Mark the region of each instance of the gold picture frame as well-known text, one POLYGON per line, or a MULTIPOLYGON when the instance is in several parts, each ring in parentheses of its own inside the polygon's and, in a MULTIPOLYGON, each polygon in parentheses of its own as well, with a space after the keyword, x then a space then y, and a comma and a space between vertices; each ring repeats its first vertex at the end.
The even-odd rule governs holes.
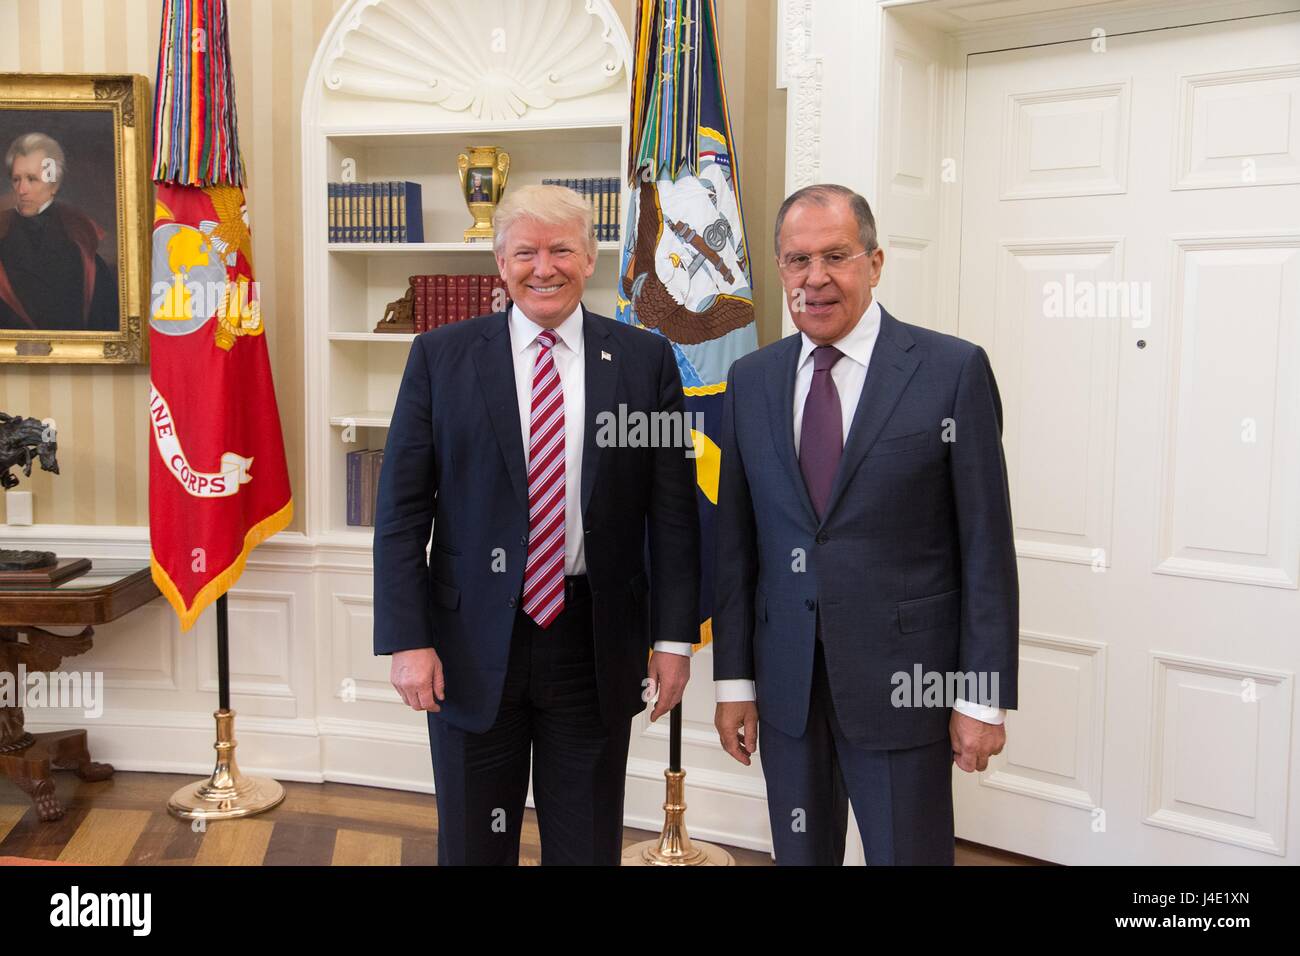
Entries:
POLYGON ((45 364, 145 364, 148 360, 147 310, 150 304, 152 200, 152 115, 147 77, 136 74, 0 74, 0 160, 5 160, 4 179, 0 184, 0 363, 45 364), (48 153, 62 154, 62 163, 48 153))

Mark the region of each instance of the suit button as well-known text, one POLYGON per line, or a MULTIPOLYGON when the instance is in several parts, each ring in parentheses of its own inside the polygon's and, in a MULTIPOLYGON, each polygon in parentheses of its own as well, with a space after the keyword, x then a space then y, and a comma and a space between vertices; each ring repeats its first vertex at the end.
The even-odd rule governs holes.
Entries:
POLYGON ((815 609, 815 601, 811 599, 806 599, 804 603, 807 610, 812 611, 815 609))
POLYGON ((527 546, 528 542, 528 535, 524 534, 526 535, 521 536, 520 543, 523 546, 527 546))
POLYGON ((816 543, 820 545, 821 544, 826 544, 829 540, 829 535, 824 532, 819 532, 816 537, 816 543))
POLYGON ((508 607, 513 608, 516 606, 516 598, 512 597, 507 601, 508 607))

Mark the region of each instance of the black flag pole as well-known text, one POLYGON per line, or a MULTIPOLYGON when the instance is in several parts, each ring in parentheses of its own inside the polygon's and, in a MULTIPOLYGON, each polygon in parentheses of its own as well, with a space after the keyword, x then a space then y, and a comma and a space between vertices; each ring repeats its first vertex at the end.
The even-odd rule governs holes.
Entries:
POLYGON ((669 768, 665 771, 666 791, 664 804, 665 820, 658 838, 630 845, 622 853, 622 866, 734 866, 734 859, 725 849, 710 843, 692 840, 688 834, 685 819, 684 781, 686 775, 682 767, 682 703, 678 702, 670 712, 669 741, 669 768))
POLYGON ((285 798, 283 786, 273 778, 245 775, 239 770, 235 756, 237 741, 234 737, 234 721, 236 714, 230 706, 228 596, 222 593, 215 601, 216 615, 219 708, 213 715, 216 721, 216 762, 211 776, 178 789, 169 799, 168 812, 182 819, 205 820, 233 819, 254 815, 278 806, 285 798))
POLYGON ((674 772, 681 772, 681 744, 682 722, 682 706, 680 702, 670 713, 670 746, 669 771, 674 772))
POLYGON ((216 600, 217 628, 217 650, 219 689, 219 711, 230 711, 229 674, 228 618, 227 595, 223 594, 216 600))

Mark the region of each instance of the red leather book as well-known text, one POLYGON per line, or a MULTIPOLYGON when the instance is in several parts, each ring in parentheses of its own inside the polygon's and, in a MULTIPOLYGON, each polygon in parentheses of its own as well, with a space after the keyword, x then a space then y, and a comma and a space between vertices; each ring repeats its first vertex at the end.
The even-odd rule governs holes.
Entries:
POLYGON ((464 275, 455 275, 456 297, 455 307, 453 311, 452 321, 462 321, 469 317, 469 275, 464 275))
POLYGON ((433 276, 435 290, 433 294, 434 302, 434 327, 441 327, 447 324, 448 314, 448 276, 443 273, 433 276))
POLYGON ((420 276, 420 332, 426 332, 433 327, 433 310, 430 306, 429 300, 430 296, 429 283, 433 276, 420 276))

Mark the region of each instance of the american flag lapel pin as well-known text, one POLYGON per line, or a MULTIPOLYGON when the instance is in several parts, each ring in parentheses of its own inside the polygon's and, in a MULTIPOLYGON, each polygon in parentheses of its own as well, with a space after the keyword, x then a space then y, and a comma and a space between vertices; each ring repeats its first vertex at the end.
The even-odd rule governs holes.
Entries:
POLYGON ((602 350, 601 353, 601 360, 606 361, 612 362, 612 357, 610 353, 602 350))

